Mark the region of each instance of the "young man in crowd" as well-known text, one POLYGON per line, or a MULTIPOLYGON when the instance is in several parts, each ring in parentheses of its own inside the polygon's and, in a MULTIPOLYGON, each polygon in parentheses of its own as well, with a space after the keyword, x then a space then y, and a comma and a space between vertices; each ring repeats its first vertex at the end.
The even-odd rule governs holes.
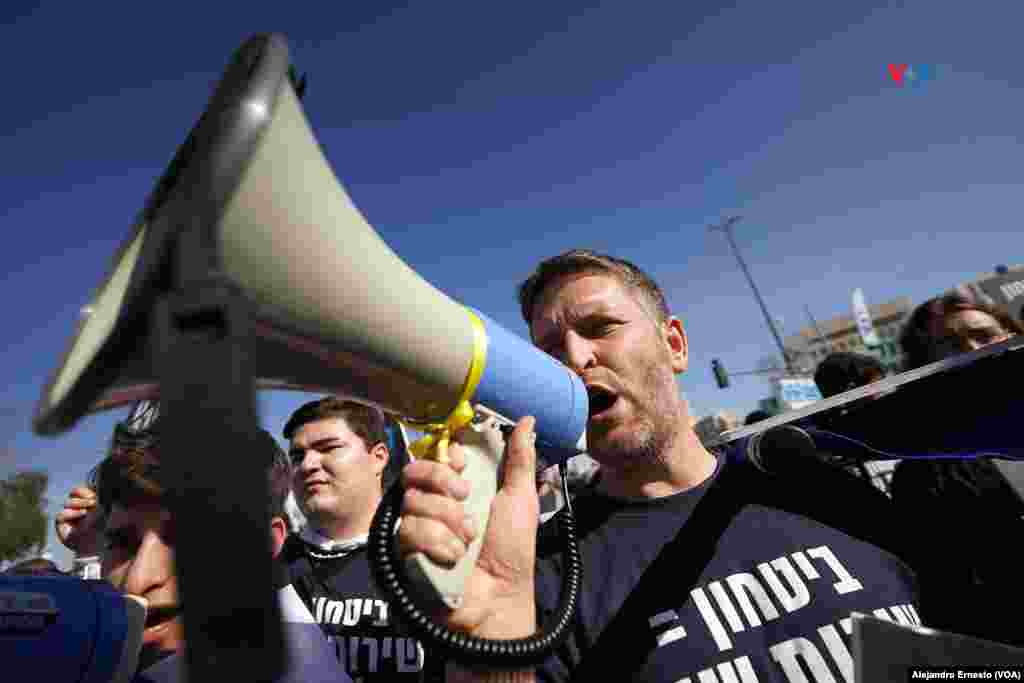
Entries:
POLYGON ((424 652, 420 644, 394 623, 390 606, 373 581, 367 555, 367 537, 373 518, 398 459, 389 446, 386 421, 380 410, 353 402, 330 397, 304 404, 290 417, 282 433, 289 443, 295 498, 309 523, 286 543, 282 555, 290 569, 294 584, 321 627, 336 640, 340 664, 355 681, 415 681, 439 679, 444 665, 424 652), (392 456, 397 458, 389 469, 392 456))
MULTIPOLYGON (((908 623, 917 622, 915 583, 911 570, 895 555, 854 534, 817 521, 830 513, 808 490, 816 484, 762 474, 747 464, 729 462, 706 449, 694 433, 675 376, 688 370, 688 339, 681 320, 671 315, 661 290, 648 275, 629 262, 579 249, 544 261, 520 288, 520 303, 533 343, 581 376, 589 392, 588 453, 601 464, 597 487, 573 502, 583 563, 583 579, 577 619, 566 644, 535 670, 460 672, 471 680, 625 680, 670 683, 681 681, 852 681, 850 612, 858 611, 908 623)), ((554 609, 561 575, 560 556, 536 549, 535 437, 532 418, 522 419, 510 438, 502 487, 496 496, 477 565, 467 582, 464 605, 447 615, 448 627, 491 639, 520 638, 536 632, 540 616, 554 609)), ((404 468, 404 481, 409 490, 399 535, 402 553, 423 551, 440 563, 448 560, 442 546, 474 535, 463 523, 459 472, 464 465, 464 450, 452 447, 452 467, 420 460, 404 468)))
MULTIPOLYGON (((138 683, 174 683, 183 680, 185 638, 182 616, 183 607, 174 564, 175 535, 172 515, 166 506, 160 453, 158 425, 154 423, 143 430, 117 430, 109 454, 94 471, 92 486, 75 487, 55 521, 59 539, 77 554, 99 552, 102 577, 122 591, 146 600, 147 616, 139 660, 138 683)), ((285 566, 278 564, 275 572, 285 634, 291 657, 287 673, 276 683, 312 681, 319 683, 343 683, 350 680, 333 657, 333 648, 291 586, 285 566)), ((288 534, 284 506, 289 490, 291 473, 287 459, 270 434, 262 431, 262 452, 247 455, 265 460, 270 491, 270 548, 277 557, 288 534)))

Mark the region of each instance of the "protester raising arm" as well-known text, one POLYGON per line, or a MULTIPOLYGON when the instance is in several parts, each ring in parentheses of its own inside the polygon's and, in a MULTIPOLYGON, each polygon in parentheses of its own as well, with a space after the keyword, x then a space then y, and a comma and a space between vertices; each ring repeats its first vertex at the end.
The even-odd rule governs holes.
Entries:
POLYGON ((97 498, 94 490, 86 485, 81 485, 71 490, 62 510, 55 518, 55 530, 58 538, 63 545, 75 553, 74 564, 72 573, 85 579, 100 579, 100 534, 99 523, 101 515, 97 503, 97 498))

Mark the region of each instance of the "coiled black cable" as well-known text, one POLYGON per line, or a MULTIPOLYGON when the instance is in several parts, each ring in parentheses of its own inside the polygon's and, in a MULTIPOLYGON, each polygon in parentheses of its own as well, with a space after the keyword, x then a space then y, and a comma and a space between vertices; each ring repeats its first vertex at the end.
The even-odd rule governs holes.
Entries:
POLYGON ((575 522, 569 501, 566 479, 563 472, 562 486, 565 504, 555 517, 564 545, 564 566, 557 609, 548 617, 541 632, 525 638, 506 640, 488 640, 453 631, 437 623, 418 606, 407 588, 409 581, 395 547, 394 538, 405 488, 397 484, 388 490, 377 510, 368 536, 368 551, 374 579, 390 600, 392 610, 398 609, 399 618, 406 622, 427 649, 467 666, 494 669, 522 669, 538 664, 557 648, 567 635, 577 607, 582 575, 582 564, 576 535, 575 522))

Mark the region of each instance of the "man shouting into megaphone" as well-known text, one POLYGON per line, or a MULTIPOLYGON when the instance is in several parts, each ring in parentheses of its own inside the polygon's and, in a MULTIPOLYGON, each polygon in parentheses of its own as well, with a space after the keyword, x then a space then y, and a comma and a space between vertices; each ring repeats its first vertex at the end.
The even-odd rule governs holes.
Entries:
MULTIPOLYGON (((718 680, 804 681, 808 670, 816 681, 851 680, 850 613, 856 611, 917 623, 914 573, 899 558, 852 533, 820 523, 799 506, 803 483, 774 478, 708 451, 695 435, 675 377, 688 371, 688 338, 681 319, 671 315, 661 289, 644 271, 627 261, 579 249, 543 261, 519 289, 522 312, 534 344, 575 371, 587 386, 590 403, 587 439, 589 455, 601 464, 597 484, 573 501, 583 561, 583 580, 576 623, 566 644, 533 671, 457 671, 472 680, 628 680, 673 683, 682 680, 706 680, 713 668, 718 680)), ((557 605, 561 557, 538 548, 533 419, 523 418, 509 438, 502 486, 494 500, 479 559, 466 585, 462 606, 446 615, 448 627, 488 639, 521 638, 536 632, 540 618, 557 605)), ((403 470, 407 491, 399 537, 403 555, 421 551, 439 563, 449 563, 473 530, 465 525, 462 504, 468 484, 459 476, 466 454, 457 446, 450 449, 451 466, 419 459, 403 470)))

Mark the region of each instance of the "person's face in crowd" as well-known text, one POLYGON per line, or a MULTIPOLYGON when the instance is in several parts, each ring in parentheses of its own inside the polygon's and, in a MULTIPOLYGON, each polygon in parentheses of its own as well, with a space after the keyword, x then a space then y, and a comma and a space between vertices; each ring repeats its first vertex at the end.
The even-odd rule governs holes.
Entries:
POLYGON ((687 346, 685 333, 679 320, 674 318, 661 324, 639 299, 639 294, 632 293, 612 275, 583 273, 564 276, 552 282, 543 290, 534 309, 530 327, 531 336, 538 348, 555 357, 579 374, 588 388, 591 409, 587 434, 588 452, 598 462, 622 468, 630 463, 656 459, 672 444, 679 429, 679 394, 674 375, 687 368, 687 346))
POLYGON ((180 651, 184 642, 184 632, 173 551, 175 539, 174 525, 169 511, 157 503, 142 503, 125 507, 115 503, 112 507, 104 529, 105 543, 102 558, 102 574, 113 586, 124 592, 145 598, 149 603, 144 633, 140 665, 144 668, 159 652, 180 651))
POLYGON ((882 380, 885 376, 884 372, 880 370, 876 369, 871 369, 866 372, 864 378, 864 385, 871 384, 882 380))
POLYGON ((335 518, 362 513, 381 492, 381 478, 388 459, 388 448, 383 442, 368 447, 359 436, 353 432, 343 418, 330 418, 303 424, 292 436, 289 450, 293 465, 293 490, 303 512, 315 520, 335 518))
MULTIPOLYGON (((885 378, 885 372, 876 368, 872 368, 867 370, 866 370, 862 378, 862 383, 851 387, 851 389, 856 388, 859 386, 866 386, 874 383, 880 381, 885 378)), ((881 396, 876 394, 874 397, 881 396)))
POLYGON ((936 331, 940 348, 948 355, 976 350, 986 346, 1004 341, 1012 335, 990 314, 978 310, 966 309, 947 314, 940 322, 936 331))
MULTIPOLYGON (((858 382, 851 382, 846 391, 850 391, 854 389, 870 385, 885 379, 885 375, 884 371, 874 368, 865 371, 858 382)), ((871 394, 860 399, 860 401, 870 402, 878 400, 890 393, 889 390, 877 393, 871 394)))
MULTIPOLYGON (((102 556, 102 576, 122 592, 146 598, 148 604, 139 669, 146 668, 162 653, 182 650, 184 642, 184 629, 174 561, 175 532, 171 513, 159 503, 154 502, 125 506, 114 504, 106 521, 104 532, 105 541, 102 556)), ((280 551, 287 534, 286 520, 276 516, 271 518, 270 528, 272 553, 276 557, 280 551)))

